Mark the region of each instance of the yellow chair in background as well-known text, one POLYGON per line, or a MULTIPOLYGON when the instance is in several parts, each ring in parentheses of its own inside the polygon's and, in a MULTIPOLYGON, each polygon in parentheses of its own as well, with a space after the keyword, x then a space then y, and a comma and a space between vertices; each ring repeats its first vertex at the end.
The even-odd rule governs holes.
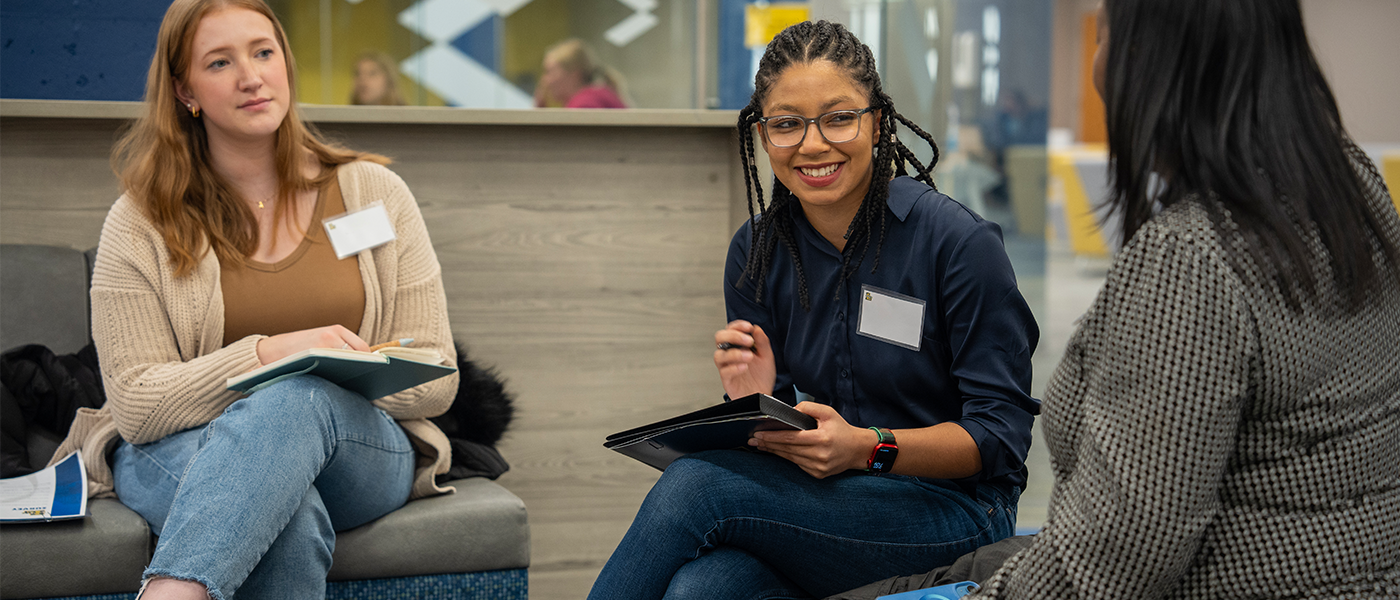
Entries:
POLYGON ((1110 253, 1094 207, 1104 193, 1103 189, 1087 189, 1080 171, 1080 163, 1088 163, 1089 168, 1106 168, 1106 148, 1095 146, 1080 146, 1070 149, 1049 151, 1050 187, 1052 196, 1051 203, 1061 202, 1066 234, 1072 252, 1077 255, 1096 257, 1108 257, 1110 253))
MULTIPOLYGON (((1117 250, 1119 230, 1113 219, 1101 224, 1102 214, 1099 205, 1107 191, 1107 164, 1106 149, 1101 145, 1081 145, 1049 151, 1049 180, 1047 204, 1054 221, 1047 224, 1047 239, 1055 240, 1064 235, 1074 255, 1093 257, 1108 257, 1117 250)), ((1400 150, 1381 154, 1379 165, 1396 207, 1400 212, 1400 150)))

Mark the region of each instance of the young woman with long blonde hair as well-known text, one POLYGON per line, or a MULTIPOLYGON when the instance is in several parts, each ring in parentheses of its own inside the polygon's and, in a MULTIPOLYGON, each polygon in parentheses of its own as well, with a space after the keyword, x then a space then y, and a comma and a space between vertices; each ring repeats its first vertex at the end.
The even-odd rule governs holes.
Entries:
POLYGON ((336 531, 361 525, 401 506, 411 497, 440 493, 433 476, 446 471, 450 456, 445 436, 425 419, 445 412, 457 388, 455 374, 382 399, 367 399, 319 378, 298 375, 245 397, 225 389, 225 380, 310 347, 368 349, 368 343, 406 338, 453 358, 440 270, 418 207, 403 181, 383 166, 387 159, 328 145, 300 119, 295 99, 295 65, 279 20, 261 0, 176 0, 166 12, 147 82, 145 113, 117 144, 113 160, 124 190, 106 219, 92 281, 93 329, 108 399, 103 409, 80 414, 58 456, 78 448, 87 462, 93 496, 115 496, 147 519, 160 540, 144 578, 143 598, 323 597, 336 531), (398 239, 338 260, 321 220, 380 202, 398 239))

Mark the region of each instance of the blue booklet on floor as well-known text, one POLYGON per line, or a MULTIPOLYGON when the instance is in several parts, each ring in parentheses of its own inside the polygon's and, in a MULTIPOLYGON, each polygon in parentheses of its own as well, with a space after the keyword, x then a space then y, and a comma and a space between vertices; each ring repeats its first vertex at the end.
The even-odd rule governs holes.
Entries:
POLYGON ((0 522, 39 522, 84 518, 87 513, 87 480, 85 468, 79 453, 75 451, 58 463, 28 475, 0 480, 0 522))
POLYGON ((975 582, 967 581, 958 583, 888 595, 880 596, 875 600, 956 600, 980 588, 975 582))
POLYGON ((360 394, 369 400, 375 400, 456 372, 457 367, 442 364, 445 358, 435 351, 417 348, 391 347, 372 352, 338 349, 314 348, 297 353, 226 381, 228 389, 250 394, 289 377, 307 374, 319 376, 346 389, 360 394))

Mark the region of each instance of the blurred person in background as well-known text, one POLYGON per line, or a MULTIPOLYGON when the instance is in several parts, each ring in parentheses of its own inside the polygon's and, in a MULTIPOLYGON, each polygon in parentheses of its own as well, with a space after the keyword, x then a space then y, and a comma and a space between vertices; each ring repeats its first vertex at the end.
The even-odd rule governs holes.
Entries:
POLYGON ((621 74, 611 67, 600 64, 590 47, 580 39, 568 39, 553 46, 546 51, 543 61, 543 72, 536 88, 535 107, 560 106, 567 108, 629 108, 625 98, 625 84, 621 74))
POLYGON ((368 51, 360 55, 355 64, 354 75, 354 86, 351 99, 351 105, 386 105, 398 106, 407 104, 398 88, 398 70, 390 57, 380 51, 368 51))

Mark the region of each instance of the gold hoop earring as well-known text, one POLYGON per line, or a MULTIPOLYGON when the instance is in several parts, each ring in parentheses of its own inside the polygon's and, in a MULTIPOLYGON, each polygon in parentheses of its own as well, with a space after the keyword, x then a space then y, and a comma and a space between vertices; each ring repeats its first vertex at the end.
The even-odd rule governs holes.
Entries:
POLYGON ((191 116, 194 118, 199 118, 200 114, 199 109, 193 107, 192 104, 187 104, 187 108, 191 110, 191 116))

